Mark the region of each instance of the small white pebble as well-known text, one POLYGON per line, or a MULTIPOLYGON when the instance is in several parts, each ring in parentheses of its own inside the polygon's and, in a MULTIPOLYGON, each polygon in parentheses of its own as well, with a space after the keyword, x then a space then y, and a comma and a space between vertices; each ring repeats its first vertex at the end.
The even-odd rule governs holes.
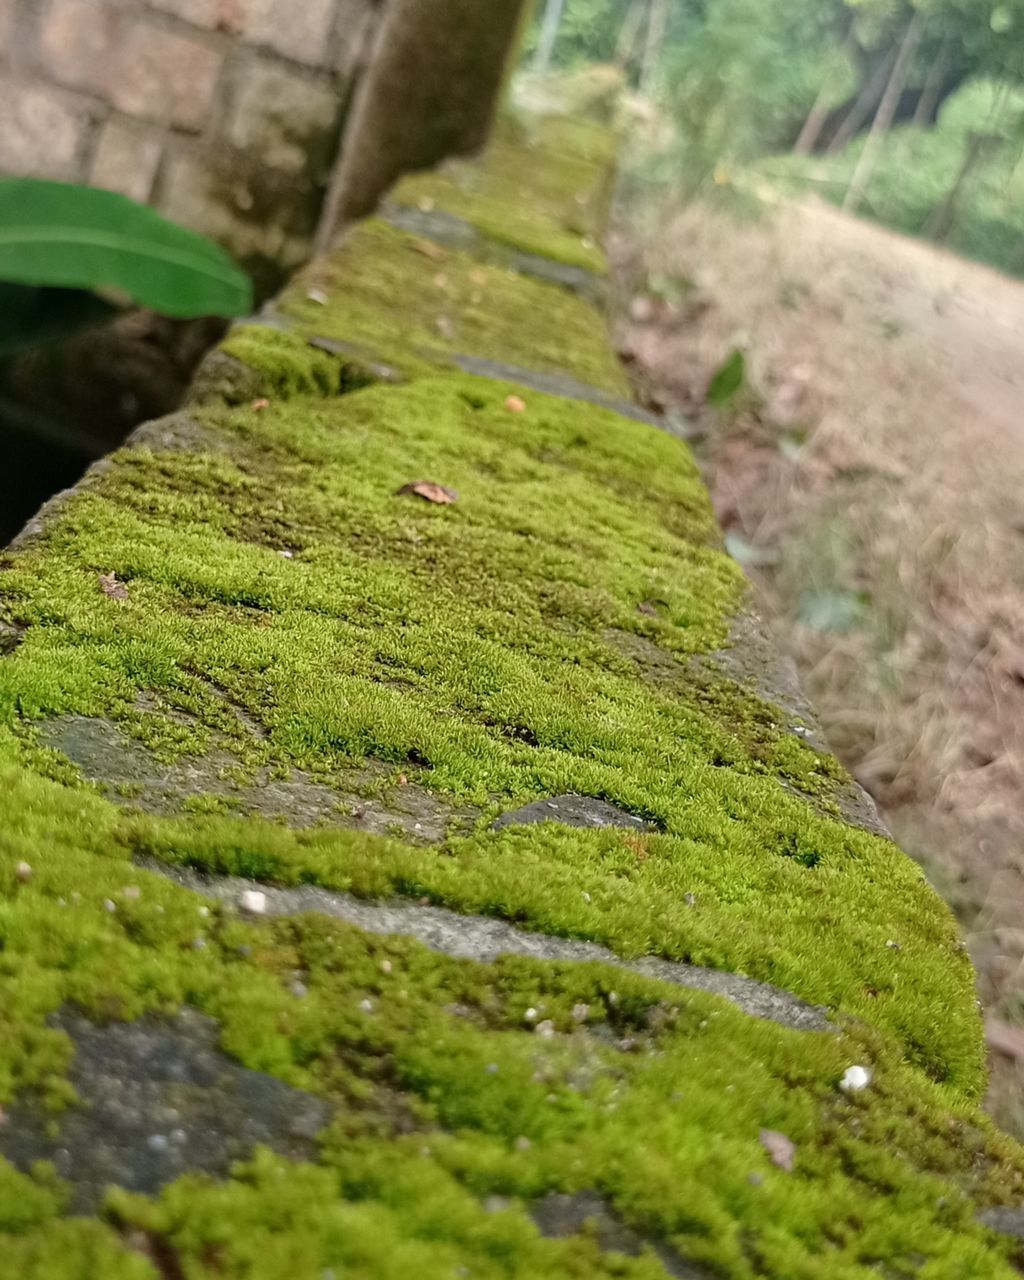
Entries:
POLYGON ((110 899, 105 899, 103 905, 105 911, 109 913, 115 913, 117 909, 116 903, 110 899))
POLYGON ((290 989, 292 994, 297 998, 304 998, 308 993, 308 989, 304 983, 299 980, 295 980, 291 985, 290 989))
POLYGON ((618 1004, 619 997, 617 991, 612 991, 608 993, 608 1001, 610 1005, 614 1006, 618 1004))
POLYGON ((870 1070, 860 1065, 853 1065, 846 1070, 839 1085, 840 1089, 846 1092, 858 1092, 864 1090, 871 1083, 872 1077, 870 1070))
POLYGON ((310 289, 307 293, 307 299, 321 306, 326 306, 329 300, 327 293, 319 289, 310 289))
POLYGON ((290 560, 294 558, 294 552, 290 550, 283 550, 279 553, 282 558, 290 560))
POLYGON ((886 941, 886 948, 894 950, 901 950, 901 943, 891 939, 886 941))
POLYGON ((205 950, 207 946, 207 939, 201 935, 199 935, 193 939, 191 945, 192 949, 198 951, 205 950))
POLYGON ((587 903, 592 902, 592 895, 584 890, 581 894, 582 899, 587 903))
POLYGON ((181 1128, 176 1128, 171 1132, 170 1137, 171 1142, 180 1145, 184 1144, 187 1140, 187 1135, 185 1130, 181 1128))
POLYGON ((530 1150, 532 1146, 530 1139, 524 1136, 520 1136, 515 1141, 514 1145, 516 1150, 523 1152, 530 1150))
POLYGON ((139 886, 128 886, 123 889, 122 896, 126 901, 136 901, 140 899, 141 895, 141 890, 139 886))
POLYGON ((15 871, 16 879, 21 883, 27 883, 33 877, 33 869, 31 865, 24 861, 22 861, 17 864, 15 871))
POLYGON ((524 1016, 524 1021, 534 1023, 538 1017, 538 1010, 532 1007, 526 1009, 524 1016))
POLYGON ((161 1153, 167 1150, 169 1145, 168 1138, 162 1134, 153 1134, 148 1137, 147 1142, 149 1149, 155 1152, 161 1153))
POLYGON ((578 1003, 573 1007, 572 1014, 573 1019, 578 1023, 583 1023, 587 1021, 590 1011, 589 1005, 585 1003, 578 1003))
POLYGON ((393 967, 392 962, 388 960, 382 961, 380 967, 383 974, 391 974, 393 967))
POLYGON ((543 1038, 552 1038, 556 1033, 554 1023, 550 1020, 544 1020, 536 1025, 535 1029, 535 1033, 543 1038))
POLYGON ((205 906, 200 906, 198 909, 198 913, 200 917, 205 918, 209 917, 210 913, 210 909, 205 906))
POLYGON ((266 913, 267 907, 267 897, 264 892, 253 890, 247 890, 241 895, 240 906, 244 912, 254 915, 262 915, 266 913))
POLYGON ((372 1013, 374 1009, 374 1005, 371 999, 365 999, 360 1002, 359 1008, 365 1013, 372 1013))
POLYGON ((498 1063, 489 1063, 485 1069, 487 1074, 494 1075, 498 1074, 500 1070, 498 1063))

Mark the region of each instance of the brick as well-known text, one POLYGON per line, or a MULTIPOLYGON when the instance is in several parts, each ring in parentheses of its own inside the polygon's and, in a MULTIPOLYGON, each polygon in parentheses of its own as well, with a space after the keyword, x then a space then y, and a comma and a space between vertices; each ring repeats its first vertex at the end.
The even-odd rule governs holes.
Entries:
POLYGON ((337 0, 237 0, 244 12, 241 28, 243 39, 249 43, 267 47, 286 57, 312 66, 326 66, 330 60, 330 38, 337 0))
POLYGON ((308 74, 295 72, 278 65, 253 61, 236 69, 235 81, 224 126, 225 135, 233 146, 258 156, 265 165, 290 172, 321 171, 329 165, 342 104, 339 92, 310 80, 308 74))
POLYGON ((39 46, 44 67, 62 84, 96 94, 130 115, 187 130, 200 131, 211 108, 223 58, 199 41, 162 30, 136 17, 129 10, 85 0, 56 0, 44 21, 39 46))
POLYGON ((0 99, 3 103, 3 121, 0 130, 0 173, 13 176, 28 176, 64 180, 76 180, 79 176, 79 156, 86 122, 76 110, 65 101, 59 91, 47 87, 21 84, 0 77, 0 99))
POLYGON ((102 129, 89 178, 92 185, 121 193, 143 203, 149 201, 162 151, 161 139, 111 120, 102 129))

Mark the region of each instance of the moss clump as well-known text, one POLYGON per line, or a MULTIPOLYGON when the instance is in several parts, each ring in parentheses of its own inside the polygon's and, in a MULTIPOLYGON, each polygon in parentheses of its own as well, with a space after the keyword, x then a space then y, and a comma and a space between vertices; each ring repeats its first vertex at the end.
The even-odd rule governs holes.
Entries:
POLYGON ((628 397, 627 382, 610 349, 605 319, 592 305, 555 285, 526 279, 506 269, 481 263, 465 253, 441 248, 377 221, 355 228, 343 248, 324 264, 317 265, 285 294, 281 309, 305 333, 351 342, 371 355, 384 358, 407 373, 425 373, 454 353, 479 356, 546 372, 563 373, 618 396, 628 397), (320 304, 318 290, 328 294, 328 305, 320 304))
POLYGON ((0 657, 0 1104, 37 1092, 56 1117, 74 1100, 67 1073, 71 1044, 47 1017, 69 1003, 99 1020, 196 1008, 221 1022, 224 1048, 246 1065, 328 1098, 337 1110, 314 1167, 256 1152, 223 1183, 184 1177, 152 1201, 113 1191, 102 1220, 67 1219, 53 1171, 0 1169, 0 1280, 154 1280, 158 1274, 227 1280, 322 1280, 325 1275, 521 1278, 654 1280, 679 1260, 727 1280, 866 1280, 884 1273, 933 1280, 1010 1280, 1009 1246, 975 1222, 978 1207, 1024 1197, 1024 1157, 975 1111, 984 1071, 972 973, 949 913, 898 849, 821 811, 842 771, 785 732, 785 722, 746 689, 685 660, 725 645, 745 582, 725 554, 693 461, 679 442, 602 410, 444 371, 445 354, 461 349, 620 388, 596 312, 570 296, 370 224, 325 269, 326 307, 297 285, 287 306, 300 331, 240 330, 230 351, 272 390, 260 410, 213 401, 193 410, 211 452, 126 448, 53 516, 39 538, 0 560, 0 616, 20 640, 0 657), (836 1010, 836 1034, 795 1033, 745 1016, 723 1002, 601 966, 507 959, 489 966, 441 958, 408 939, 377 939, 323 917, 248 923, 136 864, 139 855, 208 870, 375 895, 404 894, 604 943, 624 955, 658 954, 745 972, 836 1010), (194 761, 251 780, 303 771, 327 787, 368 761, 381 786, 406 779, 483 812, 475 829, 431 848, 331 827, 306 831, 225 815, 199 796, 174 820, 119 809, 36 739, 37 723, 67 715, 110 718, 163 761, 194 761), (541 1240, 528 1207, 547 1192, 597 1194, 647 1248, 634 1259, 601 1248, 595 1235, 541 1240), (497 813, 561 791, 599 796, 651 821, 651 834, 545 826, 490 830, 497 813), (304 345, 317 332, 395 359, 414 381, 339 396, 341 364, 304 345), (770 1164, 760 1130, 781 1130, 797 1147, 791 1174, 770 1164), (457 489, 459 502, 441 508, 398 492, 419 479, 457 489), (650 680, 614 636, 641 639, 672 678, 650 680), (850 1099, 836 1085, 853 1061, 873 1067, 872 1089, 850 1099), (128 599, 110 599, 99 579, 114 572, 128 599))
POLYGON ((604 232, 610 192, 609 176, 618 139, 609 128, 589 121, 550 121, 530 125, 523 136, 515 136, 508 125, 478 163, 450 163, 442 172, 417 175, 400 182, 392 198, 400 205, 442 209, 468 221, 489 238, 513 248, 601 274, 607 269, 599 242, 604 232))

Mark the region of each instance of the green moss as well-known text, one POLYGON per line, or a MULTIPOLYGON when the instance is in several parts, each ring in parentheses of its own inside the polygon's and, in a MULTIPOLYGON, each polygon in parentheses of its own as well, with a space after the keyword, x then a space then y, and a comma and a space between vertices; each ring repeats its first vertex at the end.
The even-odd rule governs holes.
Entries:
POLYGON ((438 369, 454 349, 566 372, 613 390, 620 386, 596 313, 576 299, 370 224, 326 268, 327 306, 298 283, 287 306, 300 332, 241 329, 228 348, 266 386, 266 408, 213 402, 193 409, 211 453, 124 449, 49 521, 42 536, 0 562, 0 614, 22 641, 0 661, 0 1104, 36 1091, 56 1115, 75 1100, 67 1076, 71 1045, 47 1017, 69 1003, 102 1021, 195 1007, 221 1023, 224 1048, 244 1064, 330 1099, 336 1110, 315 1167, 257 1152, 224 1183, 185 1177, 153 1201, 113 1192, 102 1220, 68 1219, 51 1171, 18 1174, 0 1161, 0 1280, 154 1280, 158 1274, 227 1280, 317 1280, 336 1275, 655 1280, 662 1247, 726 1280, 868 1280, 881 1274, 935 1280, 1010 1280, 1009 1246, 975 1223, 978 1207, 1024 1198, 1024 1156, 975 1110, 985 1079, 972 972, 948 912, 899 850, 825 812, 842 771, 792 736, 772 708, 702 660, 726 643, 745 580, 726 555, 693 461, 679 441, 605 411, 438 369), (726 1003, 604 966, 507 959, 488 966, 444 958, 407 939, 378 939, 322 917, 248 923, 136 864, 139 857, 290 884, 316 883, 366 896, 407 895, 603 943, 624 956, 661 955, 744 972, 835 1010, 835 1034, 798 1033, 747 1017, 726 1003), (35 739, 39 723, 67 715, 109 718, 160 759, 255 779, 302 770, 328 785, 370 760, 380 795, 405 776, 454 804, 481 806, 476 829, 429 849, 352 830, 305 830, 224 814, 219 797, 198 793, 177 820, 143 816, 115 805, 35 739), (601 1249, 594 1235, 541 1240, 528 1206, 550 1191, 596 1193, 648 1249, 635 1259, 601 1249), (544 826, 490 830, 496 813, 562 791, 602 797, 650 821, 650 834, 544 826), (387 356, 414 378, 341 396, 343 364, 305 346, 318 332, 387 356), (617 634, 659 645, 672 678, 653 680, 612 641, 617 634), (798 1148, 793 1173, 774 1167, 758 1139, 763 1128, 784 1132, 798 1148), (458 503, 437 507, 398 491, 422 479, 458 490, 458 503), (854 1061, 873 1067, 872 1088, 847 1098, 836 1085, 854 1061), (98 576, 115 572, 128 600, 106 597, 98 576))
POLYGON ((549 121, 533 125, 517 137, 507 127, 479 162, 449 164, 441 172, 417 175, 401 182, 391 198, 399 205, 441 209, 469 221, 489 238, 516 249, 603 274, 607 266, 598 243, 604 232, 610 193, 609 175, 617 144, 616 135, 606 127, 584 120, 571 122, 549 121))
POLYGON ((502 268, 481 263, 465 253, 442 249, 380 222, 370 222, 353 230, 341 251, 300 278, 284 297, 281 310, 308 336, 317 335, 352 343, 373 356, 384 358, 406 373, 425 373, 454 353, 480 356, 547 372, 564 373, 618 396, 628 397, 627 382, 610 349, 605 319, 593 306, 558 286, 528 279, 502 268), (323 292, 329 297, 326 306, 317 300, 323 292))

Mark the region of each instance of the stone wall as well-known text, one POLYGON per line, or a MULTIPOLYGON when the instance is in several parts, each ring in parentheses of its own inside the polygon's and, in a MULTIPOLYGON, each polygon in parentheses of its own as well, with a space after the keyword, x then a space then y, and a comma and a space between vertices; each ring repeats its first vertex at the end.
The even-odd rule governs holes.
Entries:
POLYGON ((86 182, 120 191, 220 240, 249 267, 266 289, 306 255, 337 148, 353 78, 367 45, 377 0, 0 0, 0 174, 86 182))

